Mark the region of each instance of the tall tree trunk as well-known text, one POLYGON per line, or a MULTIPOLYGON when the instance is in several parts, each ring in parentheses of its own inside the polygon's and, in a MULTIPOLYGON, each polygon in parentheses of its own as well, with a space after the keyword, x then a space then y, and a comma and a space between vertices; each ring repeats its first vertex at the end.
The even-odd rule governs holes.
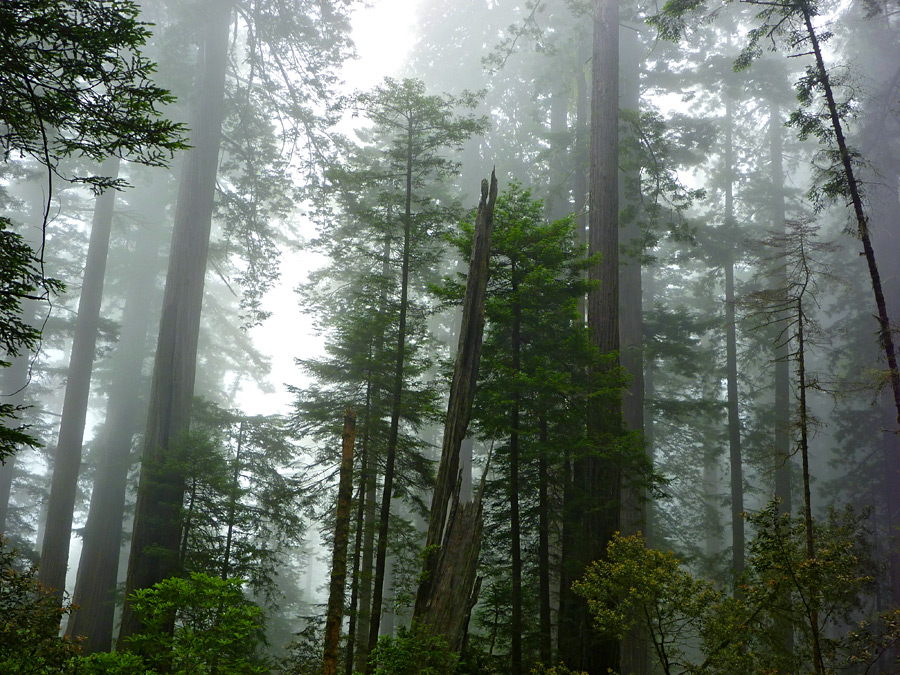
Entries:
MULTIPOLYGON (((588 296, 588 323, 592 343, 607 360, 603 368, 608 374, 617 371, 619 346, 618 293, 618 144, 619 7, 617 0, 594 0, 594 19, 591 119, 591 155, 589 233, 589 250, 592 255, 600 254, 601 262, 590 269, 590 279, 598 283, 588 296)), ((617 442, 622 430, 621 396, 612 395, 596 402, 590 413, 589 432, 598 450, 575 457, 573 494, 574 504, 569 506, 568 514, 578 516, 569 573, 577 579, 591 562, 602 557, 606 545, 618 528, 618 519, 621 472, 618 462, 601 457, 605 445, 617 442)), ((618 644, 614 641, 598 639, 593 630, 591 613, 581 598, 570 598, 560 606, 560 657, 569 668, 586 671, 590 675, 605 675, 609 669, 619 670, 618 644)), ((569 595, 572 589, 562 589, 569 595)))
POLYGON ((232 475, 232 481, 229 487, 230 492, 226 520, 226 541, 221 563, 221 579, 227 580, 230 572, 231 554, 233 542, 237 501, 240 488, 241 455, 243 442, 245 420, 240 420, 238 428, 238 435, 232 475))
MULTIPOLYGON (((370 376, 366 388, 365 404, 363 414, 363 424, 364 432, 361 444, 359 484, 356 515, 356 524, 351 575, 351 594, 349 606, 349 617, 348 636, 345 657, 345 675, 352 675, 354 670, 358 621, 360 610, 359 605, 360 569, 365 523, 366 501, 366 490, 368 485, 371 408, 371 397, 372 387, 370 370, 370 376)), ((370 346, 369 356, 371 364, 372 351, 370 346)))
MULTIPOLYGON (((361 673, 366 672, 369 655, 369 640, 371 627, 375 541, 377 497, 377 462, 375 458, 375 447, 369 445, 370 437, 371 421, 374 417, 371 407, 378 406, 382 393, 379 385, 370 394, 366 415, 366 444, 364 448, 364 462, 368 468, 364 470, 366 477, 361 483, 361 498, 364 502, 362 556, 359 578, 360 586, 357 617, 358 623, 354 640, 354 653, 351 663, 355 665, 355 670, 361 673)), ((387 281, 391 274, 391 256, 392 237, 388 234, 383 242, 382 263, 382 276, 385 281, 380 300, 380 307, 387 307, 387 281)), ((381 358, 383 353, 385 337, 383 332, 376 337, 373 347, 372 358, 381 358)), ((370 372, 369 377, 371 382, 375 379, 374 373, 370 372)))
MULTIPOLYGON (((2 392, 3 402, 15 406, 23 405, 25 398, 25 391, 28 380, 31 354, 21 354, 13 359, 11 365, 2 371, 2 392)), ((0 535, 6 536, 10 503, 13 483, 16 471, 15 467, 17 457, 13 455, 6 458, 5 462, 0 467, 0 535)), ((23 315, 27 308, 23 307, 23 315)))
POLYGON ((85 653, 110 651, 112 643, 117 581, 122 542, 128 471, 132 464, 132 444, 145 410, 140 398, 146 380, 141 375, 148 339, 150 324, 149 307, 155 306, 156 294, 155 280, 159 262, 160 232, 148 223, 139 229, 132 254, 134 274, 130 281, 123 312, 120 338, 114 357, 115 378, 110 389, 104 426, 99 436, 97 466, 88 514, 82 537, 82 549, 72 601, 79 609, 72 614, 67 625, 67 635, 83 637, 82 648, 85 653))
POLYGON ((330 587, 325 629, 323 661, 323 675, 337 675, 337 658, 344 603, 346 579, 346 563, 350 521, 353 471, 353 456, 356 431, 356 417, 354 412, 347 410, 344 416, 344 424, 341 462, 330 580, 330 587))
MULTIPOLYGON (((791 484, 791 447, 790 382, 789 362, 790 358, 789 337, 785 332, 786 322, 777 322, 774 352, 774 409, 775 415, 774 448, 775 496, 780 502, 780 513, 792 513, 791 484)), ((772 228, 777 231, 784 231, 786 227, 783 160, 783 124, 778 103, 773 99, 770 103, 770 117, 769 121, 772 189, 772 228)), ((786 270, 779 266, 777 287, 784 287, 787 281, 786 270)))
POLYGON ((538 474, 539 487, 538 518, 539 522, 538 561, 539 587, 539 648, 540 662, 548 667, 552 664, 551 566, 550 553, 550 528, 551 508, 550 504, 548 446, 549 435, 546 415, 542 413, 538 421, 539 429, 539 439, 538 474))
MULTIPOLYGON (((785 316, 783 320, 775 323, 773 332, 774 384, 774 441, 772 462, 774 470, 774 495, 778 503, 778 513, 783 514, 792 514, 792 466, 790 372, 789 317, 785 316)), ((772 230, 787 232, 785 203, 783 159, 783 123, 777 97, 773 97, 769 104, 769 132, 771 167, 772 230)), ((778 628, 786 654, 793 654, 794 626, 790 620, 780 620, 778 628)), ((777 288, 787 288, 787 269, 780 264, 775 271, 777 288)))
MULTIPOLYGON (((623 394, 623 418, 627 429, 642 435, 644 396, 642 342, 643 323, 642 316, 641 257, 643 250, 640 223, 635 215, 621 231, 622 243, 628 254, 621 260, 619 310, 620 319, 621 365, 631 378, 623 394)), ((620 32, 623 73, 620 80, 620 108, 635 112, 639 110, 639 66, 641 55, 635 31, 625 26, 620 32)), ((622 501, 622 529, 627 534, 632 534, 643 528, 643 492, 641 487, 632 485, 626 476, 623 486, 622 501)), ((640 179, 636 168, 630 176, 621 176, 619 182, 619 197, 622 205, 638 207, 640 195, 634 193, 640 179)), ((632 129, 623 126, 623 134, 632 135, 632 129)), ((634 666, 622 663, 625 670, 634 670, 634 666)))
MULTIPOLYGON (((360 570, 360 588, 358 606, 358 624, 356 642, 357 644, 354 657, 356 671, 361 673, 365 671, 369 655, 368 642, 371 623, 371 604, 373 581, 373 568, 375 541, 377 484, 376 471, 374 467, 367 472, 367 478, 365 483, 362 487, 365 491, 365 508, 364 513, 362 558, 360 570)), ((374 464, 371 459, 369 464, 374 464)))
MULTIPOLYGON (((644 434, 643 438, 649 464, 653 466, 655 462, 655 425, 654 404, 656 395, 655 380, 656 361, 651 352, 645 354, 644 373, 644 434)), ((651 265, 643 268, 643 294, 648 308, 653 308, 655 301, 655 280, 654 269, 651 265)), ((655 545, 657 538, 655 512, 652 501, 645 510, 645 535, 651 546, 655 545)))
POLYGON ((180 530, 184 477, 181 471, 165 464, 189 425, 195 376, 198 339, 222 126, 224 92, 232 3, 222 0, 213 4, 205 17, 205 27, 197 87, 197 106, 190 141, 193 147, 186 156, 175 214, 175 222, 151 390, 147 430, 145 437, 121 629, 120 640, 139 631, 140 623, 133 614, 128 597, 134 590, 149 587, 175 573, 180 530))
POLYGON ((368 649, 373 650, 378 640, 381 617, 387 548, 387 541, 395 464, 400 422, 404 376, 409 284, 410 259, 412 228, 412 196, 414 147, 413 142, 415 130, 411 118, 407 124, 405 188, 405 200, 403 222, 404 231, 401 268, 401 280, 396 361, 392 394, 392 407, 388 441, 386 451, 386 460, 377 545, 368 649))
POLYGON ((520 675, 522 668, 522 566, 519 503, 519 466, 520 462, 519 433, 519 422, 521 398, 518 380, 520 376, 521 360, 521 306, 518 294, 518 273, 514 257, 511 261, 512 296, 513 304, 512 347, 512 368, 513 388, 510 415, 509 482, 510 531, 511 579, 512 586, 510 627, 511 633, 511 675, 520 675))
MULTIPOLYGON (((804 503, 804 518, 807 560, 809 564, 814 564, 816 559, 811 501, 808 436, 808 417, 806 397, 805 352, 804 324, 805 320, 801 295, 797 300, 797 349, 796 354, 799 396, 800 438, 800 451, 802 464, 804 503)), ((825 671, 821 645, 821 633, 817 608, 817 602, 815 597, 819 590, 814 586, 808 590, 812 596, 806 604, 812 640, 814 672, 818 675, 824 675, 825 671)))
POLYGON ((550 102, 550 141, 551 159, 548 197, 545 205, 548 219, 552 222, 564 217, 570 210, 569 191, 571 184, 566 181, 569 169, 568 144, 568 93, 565 87, 567 83, 562 81, 561 86, 552 91, 550 102))
MULTIPOLYGON (((627 253, 621 262, 619 307, 620 321, 621 365, 630 378, 627 388, 623 392, 622 409, 625 428, 642 437, 644 400, 642 295, 641 278, 642 234, 636 211, 640 201, 639 170, 635 162, 631 175, 619 177, 619 199, 623 206, 633 206, 635 213, 623 229, 621 235, 627 253)), ((621 72, 620 77, 620 108, 638 113, 640 107, 639 70, 642 55, 636 31, 626 26, 620 29, 621 72)), ((645 529, 644 477, 637 474, 638 468, 634 467, 628 475, 624 476, 621 495, 621 530, 628 535, 645 529)), ((621 651, 621 669, 634 675, 646 675, 649 671, 649 644, 640 628, 636 627, 623 639, 621 651)), ((634 131, 623 124, 622 133, 630 136, 634 131)))
MULTIPOLYGON (((580 41, 577 52, 576 75, 576 119, 574 153, 574 179, 573 183, 574 203, 577 225, 578 245, 588 246, 588 175, 590 164, 590 128, 589 91, 585 68, 591 54, 589 45, 584 41, 580 41)), ((586 301, 582 298, 579 304, 579 316, 585 321, 587 314, 586 301)))
MULTIPOLYGON (((80 470, 84 432, 100 317, 100 312, 115 200, 116 190, 108 190, 96 198, 88 250, 71 351, 60 427, 53 463, 53 472, 47 510, 47 519, 41 555, 39 577, 42 584, 53 592, 60 603, 64 593, 77 490, 78 477, 80 470)), ((117 157, 106 161, 101 168, 101 174, 117 178, 120 163, 117 157)))
POLYGON ((739 412, 735 307, 734 270, 734 256, 733 243, 736 239, 736 227, 733 192, 734 175, 733 144, 733 115, 731 98, 726 95, 725 126, 725 213, 724 224, 726 236, 729 240, 725 245, 727 249, 724 265, 725 283, 726 370, 731 502, 732 566, 735 578, 744 570, 744 556, 743 483, 740 421, 739 412))

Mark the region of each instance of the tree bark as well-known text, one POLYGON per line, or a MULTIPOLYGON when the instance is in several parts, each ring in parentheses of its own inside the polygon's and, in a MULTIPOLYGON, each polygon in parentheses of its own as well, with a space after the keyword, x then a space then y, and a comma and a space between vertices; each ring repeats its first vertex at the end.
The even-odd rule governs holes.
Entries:
POLYGON ((82 648, 86 654, 111 650, 119 564, 122 543, 128 471, 132 464, 132 444, 145 410, 140 398, 146 380, 140 375, 147 349, 150 314, 147 309, 155 305, 156 288, 154 282, 158 269, 160 244, 159 235, 151 226, 143 226, 139 231, 132 254, 134 275, 129 285, 122 318, 122 330, 114 358, 115 378, 111 386, 104 426, 100 434, 97 453, 98 461, 87 519, 82 536, 82 547, 73 599, 79 609, 73 612, 67 625, 67 636, 84 636, 82 648))
MULTIPOLYGON (((593 62, 591 112, 591 155, 589 229, 589 251, 591 255, 601 254, 601 261, 590 269, 589 278, 597 283, 588 296, 588 325, 592 343, 604 357, 603 370, 597 376, 617 372, 619 346, 618 227, 618 198, 619 6, 617 0, 594 0, 593 62)), ((579 577, 590 563, 602 556, 606 545, 618 528, 621 469, 619 462, 605 451, 613 450, 622 434, 621 396, 611 395, 601 401, 595 399, 587 426, 595 449, 574 458, 574 480, 571 493, 572 503, 567 505, 567 515, 577 518, 572 539, 572 553, 567 574, 569 582, 579 577)), ((609 669, 619 670, 619 651, 617 642, 598 638, 592 628, 592 617, 585 601, 581 598, 569 597, 561 601, 560 624, 560 659, 571 669, 584 671, 592 675, 605 675, 609 669)), ((571 588, 562 588, 566 596, 572 596, 571 588)))
MULTIPOLYGON (((79 472, 81 464, 83 439, 96 346, 116 191, 111 189, 97 197, 92 221, 90 238, 69 363, 61 421, 55 452, 40 565, 39 579, 44 587, 52 591, 58 602, 62 602, 66 579, 79 472)), ((118 175, 120 162, 116 157, 104 161, 100 172, 115 179, 118 175)))
POLYGON ((190 141, 193 147, 186 156, 179 192, 151 390, 147 429, 144 444, 121 629, 120 640, 139 631, 140 623, 133 614, 128 597, 134 590, 151 586, 175 573, 181 523, 180 515, 184 484, 183 472, 166 465, 174 447, 188 429, 196 370, 197 348, 222 126, 224 92, 232 3, 224 0, 213 4, 207 14, 199 70, 196 114, 190 141))
POLYGON ((337 675, 337 655, 340 639, 340 631, 343 613, 346 578, 346 568, 351 506, 353 471, 353 456, 356 431, 356 417, 354 412, 347 410, 344 417, 343 442, 333 549, 329 597, 325 629, 323 663, 323 675, 337 675))

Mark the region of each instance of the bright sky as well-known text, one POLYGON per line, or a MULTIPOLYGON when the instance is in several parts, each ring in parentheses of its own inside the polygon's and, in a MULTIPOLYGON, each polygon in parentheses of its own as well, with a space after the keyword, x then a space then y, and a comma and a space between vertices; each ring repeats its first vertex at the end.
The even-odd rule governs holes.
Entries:
MULTIPOLYGON (((302 384, 302 375, 294 363, 294 358, 314 356, 322 352, 321 340, 312 333, 310 317, 301 313, 293 290, 306 276, 310 268, 316 265, 315 257, 303 254, 286 253, 281 260, 281 282, 268 296, 265 305, 272 315, 262 326, 253 330, 253 339, 258 349, 272 358, 271 382, 275 388, 274 394, 262 394, 253 386, 245 389, 238 404, 246 414, 264 414, 287 413, 292 397, 285 391, 284 384, 302 384)), ((353 19, 353 36, 359 58, 346 64, 343 69, 343 77, 348 91, 370 89, 387 76, 397 75, 414 40, 415 0, 375 0, 372 6, 358 9, 353 19)), ((300 223, 302 237, 309 237, 314 233, 311 223, 300 223)))

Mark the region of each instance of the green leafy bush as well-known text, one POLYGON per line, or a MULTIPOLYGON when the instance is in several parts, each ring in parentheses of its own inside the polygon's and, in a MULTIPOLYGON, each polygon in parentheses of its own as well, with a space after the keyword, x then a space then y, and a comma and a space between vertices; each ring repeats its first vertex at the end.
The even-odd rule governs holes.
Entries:
POLYGON ((6 539, 0 539, 0 674, 12 675, 62 672, 78 651, 77 643, 59 636, 60 621, 69 611, 68 605, 61 606, 57 598, 38 583, 36 567, 19 559, 14 549, 8 548, 6 539))
POLYGON ((214 672, 220 675, 249 675, 267 672, 268 667, 256 654, 263 641, 261 609, 247 600, 241 591, 242 581, 232 579, 225 580, 200 573, 192 573, 189 578, 170 577, 148 589, 137 590, 132 597, 132 608, 144 627, 143 631, 128 638, 128 649, 142 655, 150 669, 170 673, 203 673, 214 672))
POLYGON ((414 626, 410 629, 401 628, 395 636, 382 636, 369 660, 374 664, 374 675, 451 675, 455 671, 458 658, 457 654, 450 651, 444 639, 431 634, 426 627, 414 626))

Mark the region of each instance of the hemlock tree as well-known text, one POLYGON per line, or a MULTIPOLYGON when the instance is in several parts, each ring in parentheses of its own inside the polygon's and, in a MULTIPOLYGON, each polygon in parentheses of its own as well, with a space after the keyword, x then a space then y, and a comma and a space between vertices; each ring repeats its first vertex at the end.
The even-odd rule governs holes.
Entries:
POLYGON ((271 602, 278 599, 276 579, 279 566, 287 551, 302 544, 304 531, 301 490, 296 477, 283 471, 295 458, 295 450, 282 420, 274 417, 247 416, 237 411, 227 411, 199 398, 194 404, 191 429, 179 444, 177 460, 185 465, 180 469, 187 477, 183 508, 181 539, 178 554, 180 568, 186 571, 205 573, 225 579, 241 578, 261 601, 271 602))
POLYGON ((384 484, 380 511, 368 648, 373 649, 379 636, 391 501, 403 401, 404 369, 407 346, 407 323, 410 306, 411 267, 414 262, 414 247, 432 247, 435 238, 455 215, 456 207, 434 198, 434 187, 457 171, 457 163, 447 158, 445 153, 458 148, 471 136, 484 130, 485 121, 472 115, 458 115, 455 108, 473 108, 476 100, 470 93, 458 98, 427 95, 423 83, 413 80, 396 81, 389 78, 371 92, 358 97, 360 111, 373 123, 373 142, 383 150, 383 166, 378 170, 383 200, 394 205, 393 225, 398 228, 399 266, 400 270, 395 363, 390 385, 391 401, 390 424, 385 452, 384 484))
MULTIPOLYGON (((336 463, 333 439, 340 429, 342 409, 349 406, 358 412, 358 484, 364 487, 357 502, 351 588, 349 660, 363 670, 367 661, 376 517, 376 484, 383 465, 388 434, 399 310, 396 202, 377 167, 380 154, 374 147, 348 148, 343 163, 328 172, 329 194, 336 200, 325 207, 320 215, 319 235, 310 245, 330 261, 310 275, 310 281, 299 288, 302 308, 314 318, 316 329, 325 336, 325 356, 313 359, 297 359, 297 363, 314 381, 306 387, 288 387, 297 396, 292 424, 295 434, 316 441, 315 467, 310 470, 308 487, 330 483, 336 463)), ((397 459, 395 490, 414 510, 425 510, 418 496, 427 488, 430 465, 422 455, 427 443, 416 434, 427 420, 435 418, 437 394, 433 383, 425 382, 424 375, 434 364, 424 319, 428 310, 422 300, 440 249, 431 240, 416 239, 411 258, 411 289, 403 383, 403 407, 397 445, 404 449, 397 459)), ((322 490, 312 507, 324 515, 331 507, 322 490)))
MULTIPOLYGON (((576 224, 571 217, 546 224, 543 204, 515 182, 497 198, 494 214, 484 345, 472 420, 480 437, 499 440, 493 465, 500 476, 491 482, 488 499, 486 531, 492 546, 485 546, 484 558, 498 565, 486 572, 488 596, 496 596, 499 589, 510 588, 511 612, 509 616, 511 673, 524 672, 537 662, 536 644, 526 645, 522 638, 536 628, 524 610, 539 605, 541 643, 551 639, 550 584, 553 567, 550 550, 550 533, 559 516, 551 495, 560 491, 563 447, 585 443, 585 408, 591 386, 582 367, 596 360, 577 306, 589 286, 582 273, 590 263, 576 244, 576 224)), ((457 243, 464 258, 471 248, 472 224, 467 222, 457 243)), ((465 287, 446 283, 445 293, 458 301, 465 287)))

